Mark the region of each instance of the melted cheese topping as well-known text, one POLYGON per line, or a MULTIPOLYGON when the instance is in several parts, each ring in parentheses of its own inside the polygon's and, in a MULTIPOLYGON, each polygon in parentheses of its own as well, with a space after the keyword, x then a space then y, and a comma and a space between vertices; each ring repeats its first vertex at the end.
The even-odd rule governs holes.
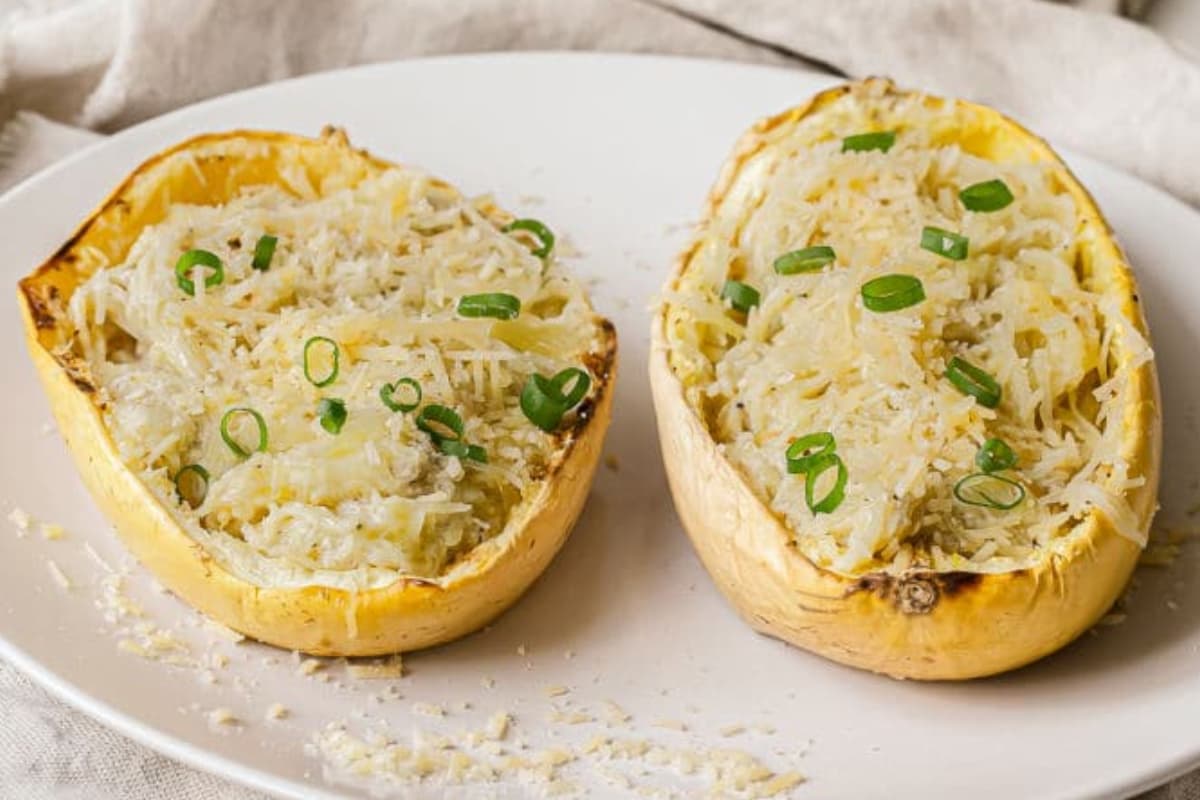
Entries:
MULTIPOLYGON (((96 272, 70 299, 78 346, 99 386, 107 423, 123 458, 169 508, 186 531, 242 578, 264 585, 376 586, 392 582, 398 573, 433 578, 475 546, 502 533, 519 503, 533 495, 563 443, 530 424, 517 403, 527 377, 582 366, 605 346, 600 324, 580 286, 552 258, 546 263, 530 253, 529 242, 502 232, 490 200, 470 200, 416 170, 398 168, 320 198, 305 184, 282 188, 254 187, 223 206, 174 205, 165 220, 143 231, 122 264, 96 272), (488 464, 445 456, 415 424, 416 413, 393 413, 380 401, 380 387, 406 376, 418 380, 425 401, 455 408, 465 423, 464 439, 487 450, 488 464), (240 460, 221 439, 219 421, 234 406, 260 411, 270 432, 267 450, 240 460), (224 282, 205 290, 198 271, 194 298, 180 290, 173 268, 181 253, 192 248, 210 250, 223 261, 224 282), (329 337, 340 347, 340 371, 334 384, 318 389, 303 376, 302 347, 313 336, 329 337), (454 310, 461 295, 506 291, 522 300, 521 316, 511 321, 460 318, 454 310), (181 466, 196 463, 212 474, 206 498, 195 510, 177 498, 173 477, 181 466), (338 436, 321 429, 315 409, 324 397, 343 399, 349 416, 338 436), (263 233, 279 237, 269 271, 251 269, 254 246, 263 233)), ((236 417, 231 431, 244 444, 258 441, 252 421, 236 417)), ((313 350, 313 374, 326 374, 322 347, 313 350)))
POLYGON ((936 107, 917 96, 886 110, 851 94, 797 124, 782 126, 742 167, 699 235, 685 271, 665 297, 671 364, 712 436, 758 496, 790 529, 803 552, 820 565, 846 573, 921 568, 1002 571, 1028 564, 1061 539, 1094 507, 1103 511, 1124 536, 1145 542, 1123 493, 1143 483, 1120 458, 1121 420, 1109 416, 1122 406, 1127 376, 1152 357, 1147 344, 1116 303, 1077 269, 1086 237, 1074 201, 1052 163, 1034 163, 1020 153, 995 160, 967 152, 955 142, 962 125, 951 106, 936 107), (784 454, 791 440, 821 430, 832 432, 849 475, 844 501, 833 513, 813 514, 805 500, 805 476, 788 474, 784 454), (956 482, 974 471, 979 445, 993 436, 1005 440, 1020 458, 1012 477, 1027 489, 1026 502, 1009 512, 965 505, 952 494, 956 482), (898 312, 877 313, 864 309, 860 294, 864 282, 892 272, 913 275, 923 282, 926 301, 898 312), (956 355, 982 368, 1002 385, 1003 401, 995 410, 986 408, 945 380, 946 365, 956 355), (1008 185, 1016 201, 994 214, 968 212, 957 196, 960 188, 999 177, 1008 185), (783 276, 772 269, 778 255, 812 245, 832 245, 838 258, 819 272, 783 276), (936 226, 969 237, 969 258, 954 262, 919 247, 923 227, 936 226), (895 144, 888 152, 841 152, 842 136, 898 128, 895 144), (719 296, 729 278, 749 283, 761 292, 761 303, 742 319, 719 296))

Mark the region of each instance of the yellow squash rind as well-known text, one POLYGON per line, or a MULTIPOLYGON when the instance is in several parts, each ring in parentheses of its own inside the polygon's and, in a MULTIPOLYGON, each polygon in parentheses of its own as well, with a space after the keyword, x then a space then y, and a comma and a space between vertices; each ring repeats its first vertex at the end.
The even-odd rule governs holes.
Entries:
MULTIPOLYGON (((596 388, 576 427, 564 433, 560 449, 536 495, 518 504, 504 532, 471 551, 436 581, 401 577, 387 587, 357 591, 317 586, 286 588, 256 586, 233 575, 181 529, 165 506, 122 461, 105 423, 86 364, 66 350, 74 333, 64 310, 71 294, 99 266, 119 264, 144 227, 162 219, 171 203, 221 204, 246 186, 266 184, 288 187, 283 171, 301 170, 319 196, 382 172, 393 165, 352 148, 341 131, 328 129, 319 140, 272 132, 240 131, 196 137, 150 159, 113 192, 50 260, 20 282, 18 293, 29 350, 60 429, 88 489, 134 555, 170 590, 214 619, 257 640, 317 655, 366 656, 418 649, 450 641, 482 627, 515 602, 549 564, 571 530, 586 500, 609 422, 616 365, 616 336, 610 322, 596 317, 606 343, 603 355, 590 364, 596 388)), ((492 210, 498 222, 509 219, 503 211, 492 210)))
MULTIPOLYGON (((1063 647, 1093 625, 1116 602, 1136 564, 1141 547, 1119 533, 1105 515, 1095 510, 1068 536, 1068 544, 1030 568, 998 574, 917 572, 847 576, 819 567, 801 553, 787 527, 758 498, 722 453, 685 397, 684 387, 671 366, 665 303, 653 319, 649 369, 661 445, 676 509, 697 551, 716 584, 751 627, 841 663, 906 679, 964 679, 994 674, 1024 665, 1063 647)), ((925 103, 952 103, 963 124, 952 132, 966 149, 998 155, 1018 153, 1031 160, 1053 164, 1076 203, 1083 221, 1081 247, 1096 283, 1109 287, 1122 313, 1143 336, 1148 335, 1132 273, 1096 203, 1047 144, 1011 120, 984 106, 929 97, 925 103)), ((1127 405, 1122 410, 1122 449, 1131 475, 1145 475, 1145 483, 1125 495, 1143 533, 1148 530, 1155 509, 1161 450, 1160 394, 1153 360, 1131 374, 1127 405)), ((909 96, 881 78, 824 91, 804 105, 759 122, 740 140, 708 198, 705 221, 727 202, 742 169, 786 127, 819 114, 850 91, 884 104, 909 96)), ((668 287, 673 288, 694 255, 694 246, 682 253, 668 287)))

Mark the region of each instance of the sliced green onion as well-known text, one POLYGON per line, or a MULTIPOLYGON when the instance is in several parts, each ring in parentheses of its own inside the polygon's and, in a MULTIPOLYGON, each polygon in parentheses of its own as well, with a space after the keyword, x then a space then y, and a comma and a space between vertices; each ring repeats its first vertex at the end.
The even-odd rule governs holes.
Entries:
POLYGON ((1008 444, 999 438, 990 438, 984 442, 977 452, 975 460, 978 468, 987 474, 1012 468, 1017 463, 1017 456, 1008 444))
POLYGON ((577 405, 589 391, 591 382, 589 374, 580 368, 570 367, 559 372, 550 381, 551 385, 565 406, 569 409, 577 405), (569 393, 562 391, 570 383, 571 389, 569 393))
POLYGON ((835 453, 824 453, 815 457, 807 470, 805 480, 805 497, 807 505, 814 515, 820 513, 831 513, 843 502, 848 473, 843 460, 835 453), (814 500, 815 486, 819 478, 827 471, 835 468, 837 469, 835 484, 820 501, 814 500))
POLYGON ((437 445, 447 441, 461 441, 464 430, 463 420, 457 412, 446 406, 435 404, 430 404, 421 409, 416 418, 417 427, 431 436, 437 445))
POLYGON ((558 428, 568 408, 561 394, 553 385, 552 381, 539 374, 534 374, 529 377, 520 395, 520 407, 527 418, 536 426, 545 432, 553 432, 558 428))
POLYGON ((889 131, 858 134, 845 137, 842 143, 842 152, 860 152, 878 150, 886 153, 894 145, 896 136, 895 132, 889 131))
POLYGON ((317 405, 317 413, 320 424, 327 432, 335 435, 339 433, 346 421, 348 414, 344 401, 336 398, 322 398, 317 405))
POLYGON ((922 282, 914 276, 903 274, 889 274, 871 280, 863 284, 861 292, 864 307, 875 312, 889 312, 903 309, 921 302, 926 298, 922 282))
POLYGON ((276 248, 277 242, 277 237, 270 235, 262 235, 256 244, 251 267, 256 270, 263 271, 268 270, 276 248))
POLYGON ((460 440, 438 440, 437 446, 441 452, 448 455, 481 463, 488 463, 487 451, 479 445, 468 444, 460 440))
POLYGON ((553 432, 560 426, 563 416, 581 401, 590 389, 590 376, 582 369, 572 367, 563 370, 550 379, 536 373, 530 376, 523 388, 520 397, 520 407, 527 418, 536 426, 546 432, 553 432), (563 391, 569 385, 570 389, 569 394, 563 391))
POLYGON ((220 422, 220 434, 223 440, 233 453, 242 459, 249 458, 252 452, 265 452, 268 444, 268 430, 264 419, 260 413, 250 407, 235 407, 226 411, 220 422), (229 430, 229 426, 235 416, 240 414, 249 415, 254 421, 257 427, 258 439, 257 443, 252 449, 248 449, 236 441, 229 430))
POLYGON ((956 498, 965 504, 990 508, 996 510, 1009 510, 1020 504, 1026 496, 1025 489, 1020 483, 998 475, 980 472, 969 475, 957 482, 953 490, 956 498))
POLYGON ((987 372, 959 357, 953 357, 946 371, 945 376, 952 384, 962 392, 973 397, 982 405, 988 408, 994 408, 998 406, 1002 397, 1002 389, 996 380, 987 372))
POLYGON ((795 440, 790 444, 785 453, 788 474, 805 474, 818 458, 834 452, 836 448, 836 442, 832 432, 818 432, 803 436, 795 440))
POLYGON ((391 384, 385 384, 380 388, 379 395, 384 405, 392 411, 406 413, 416 409, 420 404, 423 394, 420 384, 414 378, 404 377, 391 384), (413 400, 408 403, 401 402, 395 399, 395 393, 401 386, 410 388, 413 393, 413 400))
POLYGON ((190 296, 195 296, 195 284, 191 277, 191 273, 195 267, 206 267, 211 270, 204 280, 204 287, 209 288, 221 284, 224 278, 223 264, 218 256, 210 251, 199 249, 193 249, 182 253, 175 266, 175 271, 178 287, 190 296))
POLYGON ((459 301, 457 308, 458 313, 464 317, 474 318, 487 317, 505 320, 515 319, 520 314, 521 304, 519 298, 507 293, 485 293, 463 296, 459 301))
POLYGON ((210 479, 210 473, 200 464, 187 464, 179 469, 174 478, 176 492, 181 502, 186 502, 194 508, 202 504, 206 496, 210 479), (194 475, 201 484, 198 490, 194 492, 187 491, 184 485, 184 479, 189 475, 194 475))
POLYGON ((1005 208, 1013 202, 1014 198, 1006 184, 1002 180, 996 179, 971 185, 960 191, 959 196, 962 203, 969 210, 977 212, 991 212, 1005 208))
POLYGON ((547 226, 539 220, 528 218, 514 220, 503 228, 503 232, 526 231, 534 235, 540 241, 540 247, 532 250, 532 254, 542 259, 547 258, 552 251, 555 243, 555 236, 547 226))
POLYGON ((752 308, 760 304, 761 297, 759 291, 753 287, 743 282, 727 279, 721 291, 721 298, 728 301, 735 310, 746 313, 752 308))
POLYGON ((778 275, 789 275, 817 271, 836 260, 836 253, 832 247, 822 245, 809 247, 789 252, 776 258, 773 264, 774 270, 778 275))
POLYGON ((435 404, 430 404, 421 409, 416 419, 417 428, 429 434, 434 444, 442 453, 483 463, 488 461, 486 450, 479 446, 466 443, 462 438, 464 425, 460 415, 449 407, 435 404))
POLYGON ((303 350, 303 372, 306 379, 316 387, 324 387, 330 385, 337 378, 339 370, 339 345, 331 338, 320 336, 315 336, 310 338, 305 342, 303 350), (319 344, 329 345, 332 363, 328 374, 319 380, 312 375, 310 361, 310 349, 319 344))
POLYGON ((952 260, 963 260, 968 256, 969 241, 967 237, 935 227, 928 226, 923 229, 920 242, 920 246, 924 249, 952 260))

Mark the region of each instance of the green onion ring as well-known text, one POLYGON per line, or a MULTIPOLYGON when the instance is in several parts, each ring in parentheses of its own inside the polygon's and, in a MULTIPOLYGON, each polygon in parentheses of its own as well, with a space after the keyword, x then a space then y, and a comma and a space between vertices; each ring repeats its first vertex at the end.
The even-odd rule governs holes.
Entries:
POLYGON ((248 407, 235 407, 226 411, 220 421, 220 436, 234 454, 243 459, 249 458, 252 451, 246 449, 234 439, 229 430, 229 425, 235 415, 240 414, 249 414, 254 420, 258 430, 258 444, 253 448, 253 452, 265 452, 268 444, 268 430, 264 419, 258 411, 248 407))
POLYGON ((921 248, 952 260, 963 260, 967 258, 969 247, 969 242, 968 238, 959 234, 932 226, 928 226, 922 229, 920 244, 921 248))
POLYGON ((381 400, 385 406, 394 412, 408 413, 419 406, 423 396, 422 388, 416 380, 410 377, 404 377, 391 384, 385 384, 380 388, 379 395, 381 400), (416 396, 411 403, 404 403, 396 401, 394 394, 402 386, 406 386, 412 389, 416 396))
POLYGON ((815 461, 820 457, 836 451, 836 442, 832 432, 825 431, 805 435, 792 441, 786 450, 785 455, 788 474, 806 474, 815 461))
POLYGON ((251 266, 254 270, 264 271, 268 270, 275 251, 278 239, 275 236, 263 234, 259 239, 256 244, 251 266))
POLYGON ((195 285, 190 275, 194 267, 200 266, 207 267, 212 271, 204 278, 204 286, 208 288, 221 284, 224 279, 224 272, 223 265, 219 257, 210 251, 199 249, 193 249, 182 253, 175 266, 176 281, 180 289, 190 296, 195 296, 195 285))
POLYGON ((569 367, 556 374, 550 381, 550 385, 566 408, 570 409, 577 405, 589 391, 591 382, 590 377, 584 370, 574 367, 569 367), (571 389, 570 393, 564 393, 562 389, 571 383, 571 389))
POLYGON ((835 453, 824 453, 815 457, 809 466, 805 476, 805 497, 807 505, 814 515, 820 513, 831 513, 843 502, 845 489, 848 477, 848 471, 839 455, 835 453), (818 501, 814 500, 815 485, 819 477, 834 467, 837 471, 835 484, 825 496, 818 501))
POLYGON ((746 313, 752 308, 760 304, 761 297, 759 291, 746 283, 734 280, 727 280, 721 291, 721 298, 728 301, 735 310, 746 313))
POLYGON ((896 134, 892 131, 883 131, 858 134, 845 137, 842 142, 842 152, 861 152, 877 150, 887 153, 895 143, 896 134))
POLYGON ((467 295, 460 298, 457 308, 458 313, 463 317, 474 318, 488 317, 505 320, 515 319, 520 314, 521 304, 519 298, 507 293, 482 293, 484 294, 467 295))
POLYGON ((959 197, 965 208, 977 212, 991 212, 1003 209, 1012 203, 1014 198, 1006 184, 1002 180, 996 179, 970 185, 959 192, 959 197))
POLYGON ((501 230, 506 233, 517 231, 525 231, 534 235, 540 241, 540 247, 532 250, 533 255, 545 260, 552 251, 555 243, 555 237, 553 233, 545 224, 538 220, 530 218, 516 219, 501 230))
POLYGON ((317 404, 317 413, 321 427, 331 434, 337 435, 345 424, 348 414, 344 401, 336 398, 322 398, 317 404))
POLYGON ((1017 456, 1008 444, 999 438, 990 438, 984 442, 977 452, 975 460, 978 467, 983 473, 991 473, 1012 468, 1017 463, 1017 456))
POLYGON ((984 507, 996 510, 1010 510, 1018 505, 1025 499, 1026 493, 1024 488, 1020 483, 998 475, 980 472, 968 475, 956 483, 953 490, 956 499, 965 504, 984 507))
POLYGON ((520 396, 520 407, 527 418, 536 426, 546 432, 553 432, 560 426, 563 416, 571 409, 580 403, 590 389, 591 379, 587 372, 574 366, 561 371, 550 379, 535 373, 527 379, 520 396), (570 384, 570 393, 564 393, 564 389, 570 384))
POLYGON ((864 307, 874 312, 882 313, 900 310, 922 302, 926 297, 922 282, 914 276, 903 274, 889 274, 870 280, 861 286, 861 295, 864 307))
POLYGON ((436 404, 430 404, 423 407, 416 417, 417 427, 431 436, 437 444, 447 441, 461 441, 464 430, 463 420, 457 412, 447 406, 436 404))
POLYGON ((781 275, 789 275, 817 271, 836 260, 836 253, 832 247, 820 245, 804 248, 786 253, 776 258, 773 264, 774 271, 781 275))
POLYGON ((437 446, 444 454, 481 463, 488 463, 487 451, 481 446, 466 443, 460 440, 438 440, 437 446))
POLYGON ((174 481, 177 495, 181 502, 187 502, 193 509, 202 504, 207 494, 210 480, 210 474, 206 468, 199 464, 194 463, 185 465, 178 470, 174 477, 174 481), (194 502, 184 494, 182 482, 187 474, 194 474, 201 480, 203 485, 198 497, 194 502))
POLYGON ((535 373, 528 378, 522 390, 519 402, 523 413, 535 426, 546 432, 553 432, 558 428, 568 408, 562 395, 553 385, 553 381, 535 373))
POLYGON ((983 406, 989 408, 997 408, 1002 398, 1002 389, 996 380, 987 372, 959 357, 952 357, 944 376, 957 388, 963 393, 973 397, 983 406))
POLYGON ((315 336, 310 338, 305 342, 303 350, 303 372, 306 379, 315 386, 320 388, 330 385, 337 378, 339 370, 339 355, 340 349, 338 345, 333 339, 322 336, 315 336), (317 344, 326 344, 331 348, 332 360, 332 365, 329 373, 324 379, 318 380, 312 376, 310 369, 310 349, 317 344))

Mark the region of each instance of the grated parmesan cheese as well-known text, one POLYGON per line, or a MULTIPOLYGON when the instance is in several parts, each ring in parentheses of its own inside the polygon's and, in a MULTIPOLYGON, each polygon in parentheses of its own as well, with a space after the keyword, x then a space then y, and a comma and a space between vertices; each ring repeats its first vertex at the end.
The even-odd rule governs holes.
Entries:
POLYGON ((881 112, 854 92, 835 101, 823 114, 783 128, 745 163, 700 232, 686 270, 663 297, 672 368, 714 439, 760 499, 788 526, 802 552, 817 564, 849 575, 871 570, 933 569, 995 572, 1021 568, 1051 549, 1093 509, 1105 514, 1121 534, 1144 546, 1145 536, 1125 494, 1145 482, 1123 459, 1123 425, 1108 416, 1123 404, 1133 374, 1153 355, 1112 292, 1076 272, 1089 231, 1079 229, 1078 208, 1052 166, 1016 154, 1003 161, 989 161, 945 140, 952 112, 915 96, 881 112), (1028 501, 1004 514, 955 501, 953 489, 958 480, 976 471, 974 458, 981 443, 998 436, 1015 450, 1028 501), (832 513, 813 514, 805 501, 805 476, 788 474, 784 454, 791 440, 820 430, 832 432, 849 477, 844 500, 832 513), (896 272, 917 277, 924 287, 925 301, 895 313, 874 313, 862 307, 861 287, 871 279, 896 272), (1003 403, 988 410, 943 377, 951 358, 961 357, 992 375, 1003 388, 1003 403), (999 177, 1016 195, 1013 204, 991 214, 968 212, 958 200, 958 188, 999 177), (828 245, 836 251, 836 262, 810 274, 778 275, 772 267, 777 256, 809 245, 828 245), (888 152, 842 152, 840 137, 828 135, 830 118, 844 131, 900 128, 888 152), (965 262, 950 261, 919 246, 924 226, 935 226, 967 236, 971 255, 965 262), (760 291, 760 302, 742 321, 719 295, 726 279, 742 280, 760 291))
POLYGON ((15 532, 19 537, 23 537, 28 531, 32 523, 32 518, 27 512, 20 508, 13 508, 8 515, 9 521, 13 524, 15 532))
POLYGON ((90 543, 85 542, 83 547, 88 556, 106 573, 114 575, 115 571, 109 563, 103 559, 90 543))
MULTIPOLYGON (((502 781, 507 785, 520 784, 545 797, 580 792, 579 778, 595 774, 608 785, 645 796, 678 799, 703 796, 750 799, 786 796, 804 781, 796 771, 776 772, 748 752, 726 748, 696 749, 666 747, 647 739, 596 737, 579 748, 557 746, 534 751, 521 746, 519 754, 509 752, 481 730, 458 735, 446 735, 414 730, 407 745, 390 738, 383 729, 358 736, 341 724, 331 724, 315 736, 309 750, 321 758, 326 780, 359 786, 374 794, 400 793, 414 786, 469 787, 472 794, 491 794, 485 787, 502 781), (629 773, 614 768, 616 763, 633 767, 629 773), (690 779, 692 785, 681 784, 680 779, 690 779)), ((499 711, 488 727, 499 727, 494 720, 501 720, 505 731, 510 717, 499 711)))
POLYGON ((96 601, 96 605, 108 623, 120 623, 127 622, 131 619, 142 618, 146 616, 141 606, 127 596, 124 590, 124 577, 114 573, 105 576, 101 582, 101 592, 96 601))
POLYGON ((603 712, 605 721, 610 724, 621 725, 627 724, 632 716, 616 703, 610 700, 604 700, 601 705, 603 712))
POLYGON ((68 591, 72 588, 72 584, 70 580, 55 561, 51 560, 47 560, 47 565, 48 569, 56 583, 63 589, 68 591))
POLYGON ((365 680, 394 679, 402 677, 404 673, 401 654, 396 654, 386 659, 371 663, 348 663, 346 668, 349 675, 356 679, 365 680))
POLYGON ((53 523, 42 522, 40 526, 41 533, 46 540, 55 541, 63 539, 66 535, 66 531, 63 526, 53 523))
POLYGON ((233 711, 227 708, 221 707, 211 710, 207 715, 207 719, 210 727, 215 728, 238 726, 240 723, 233 711))
MULTIPOLYGON (((500 230, 504 219, 487 198, 471 200, 415 169, 397 168, 319 197, 305 170, 285 168, 289 189, 250 187, 222 206, 173 205, 160 223, 146 227, 120 264, 103 264, 68 301, 77 351, 86 361, 104 399, 105 419, 122 456, 192 537, 236 575, 257 585, 323 585, 364 589, 391 584, 398 573, 434 578, 464 553, 505 531, 517 505, 532 499, 561 441, 532 426, 519 408, 519 394, 528 377, 583 365, 607 343, 582 287, 555 260, 535 257, 524 240, 500 230), (393 414, 379 400, 379 389, 400 377, 411 377, 422 385, 424 402, 452 406, 464 419, 466 439, 488 451, 486 465, 443 454, 409 414, 393 414), (306 380, 301 367, 303 344, 313 335, 334 339, 341 351, 336 393, 346 403, 349 418, 337 437, 322 431, 312 411, 325 392, 306 380), (220 436, 219 422, 228 409, 247 405, 265 416, 270 447, 243 460, 236 457, 220 436), (209 288, 197 279, 195 297, 180 291, 173 268, 182 251, 208 249, 223 262, 224 280, 209 288), (458 298, 478 292, 509 292, 523 301, 520 317, 506 321, 462 318, 456 311, 458 298), (202 464, 211 476, 205 498, 196 510, 178 498, 171 476, 186 463, 202 464), (269 271, 252 270, 247 252, 265 231, 279 238, 269 271)), ((233 418, 231 434, 247 442, 258 435, 249 419, 233 418)))
POLYGON ((560 723, 570 725, 574 725, 590 723, 595 721, 594 717, 585 712, 572 710, 557 710, 557 709, 548 714, 548 720, 553 723, 560 723))
POLYGON ((486 738, 492 741, 502 741, 505 739, 512 717, 506 712, 501 711, 496 713, 489 718, 485 731, 486 738))
POLYGON ((421 702, 417 702, 412 705, 412 709, 413 713, 431 717, 444 717, 446 713, 444 708, 438 705, 421 702))
POLYGON ((682 721, 673 719, 661 719, 653 722, 652 725, 655 727, 683 732, 686 732, 688 729, 687 725, 682 721))
POLYGON ((324 668, 325 664, 320 659, 303 659, 296 668, 296 674, 303 676, 312 676, 316 673, 324 668))
POLYGON ((155 624, 140 605, 125 593, 125 576, 111 572, 103 577, 100 584, 101 590, 95 604, 107 622, 115 626, 118 637, 117 646, 119 650, 133 654, 147 660, 159 662, 178 667, 195 668, 200 664, 192 657, 190 645, 168 630, 155 624))

